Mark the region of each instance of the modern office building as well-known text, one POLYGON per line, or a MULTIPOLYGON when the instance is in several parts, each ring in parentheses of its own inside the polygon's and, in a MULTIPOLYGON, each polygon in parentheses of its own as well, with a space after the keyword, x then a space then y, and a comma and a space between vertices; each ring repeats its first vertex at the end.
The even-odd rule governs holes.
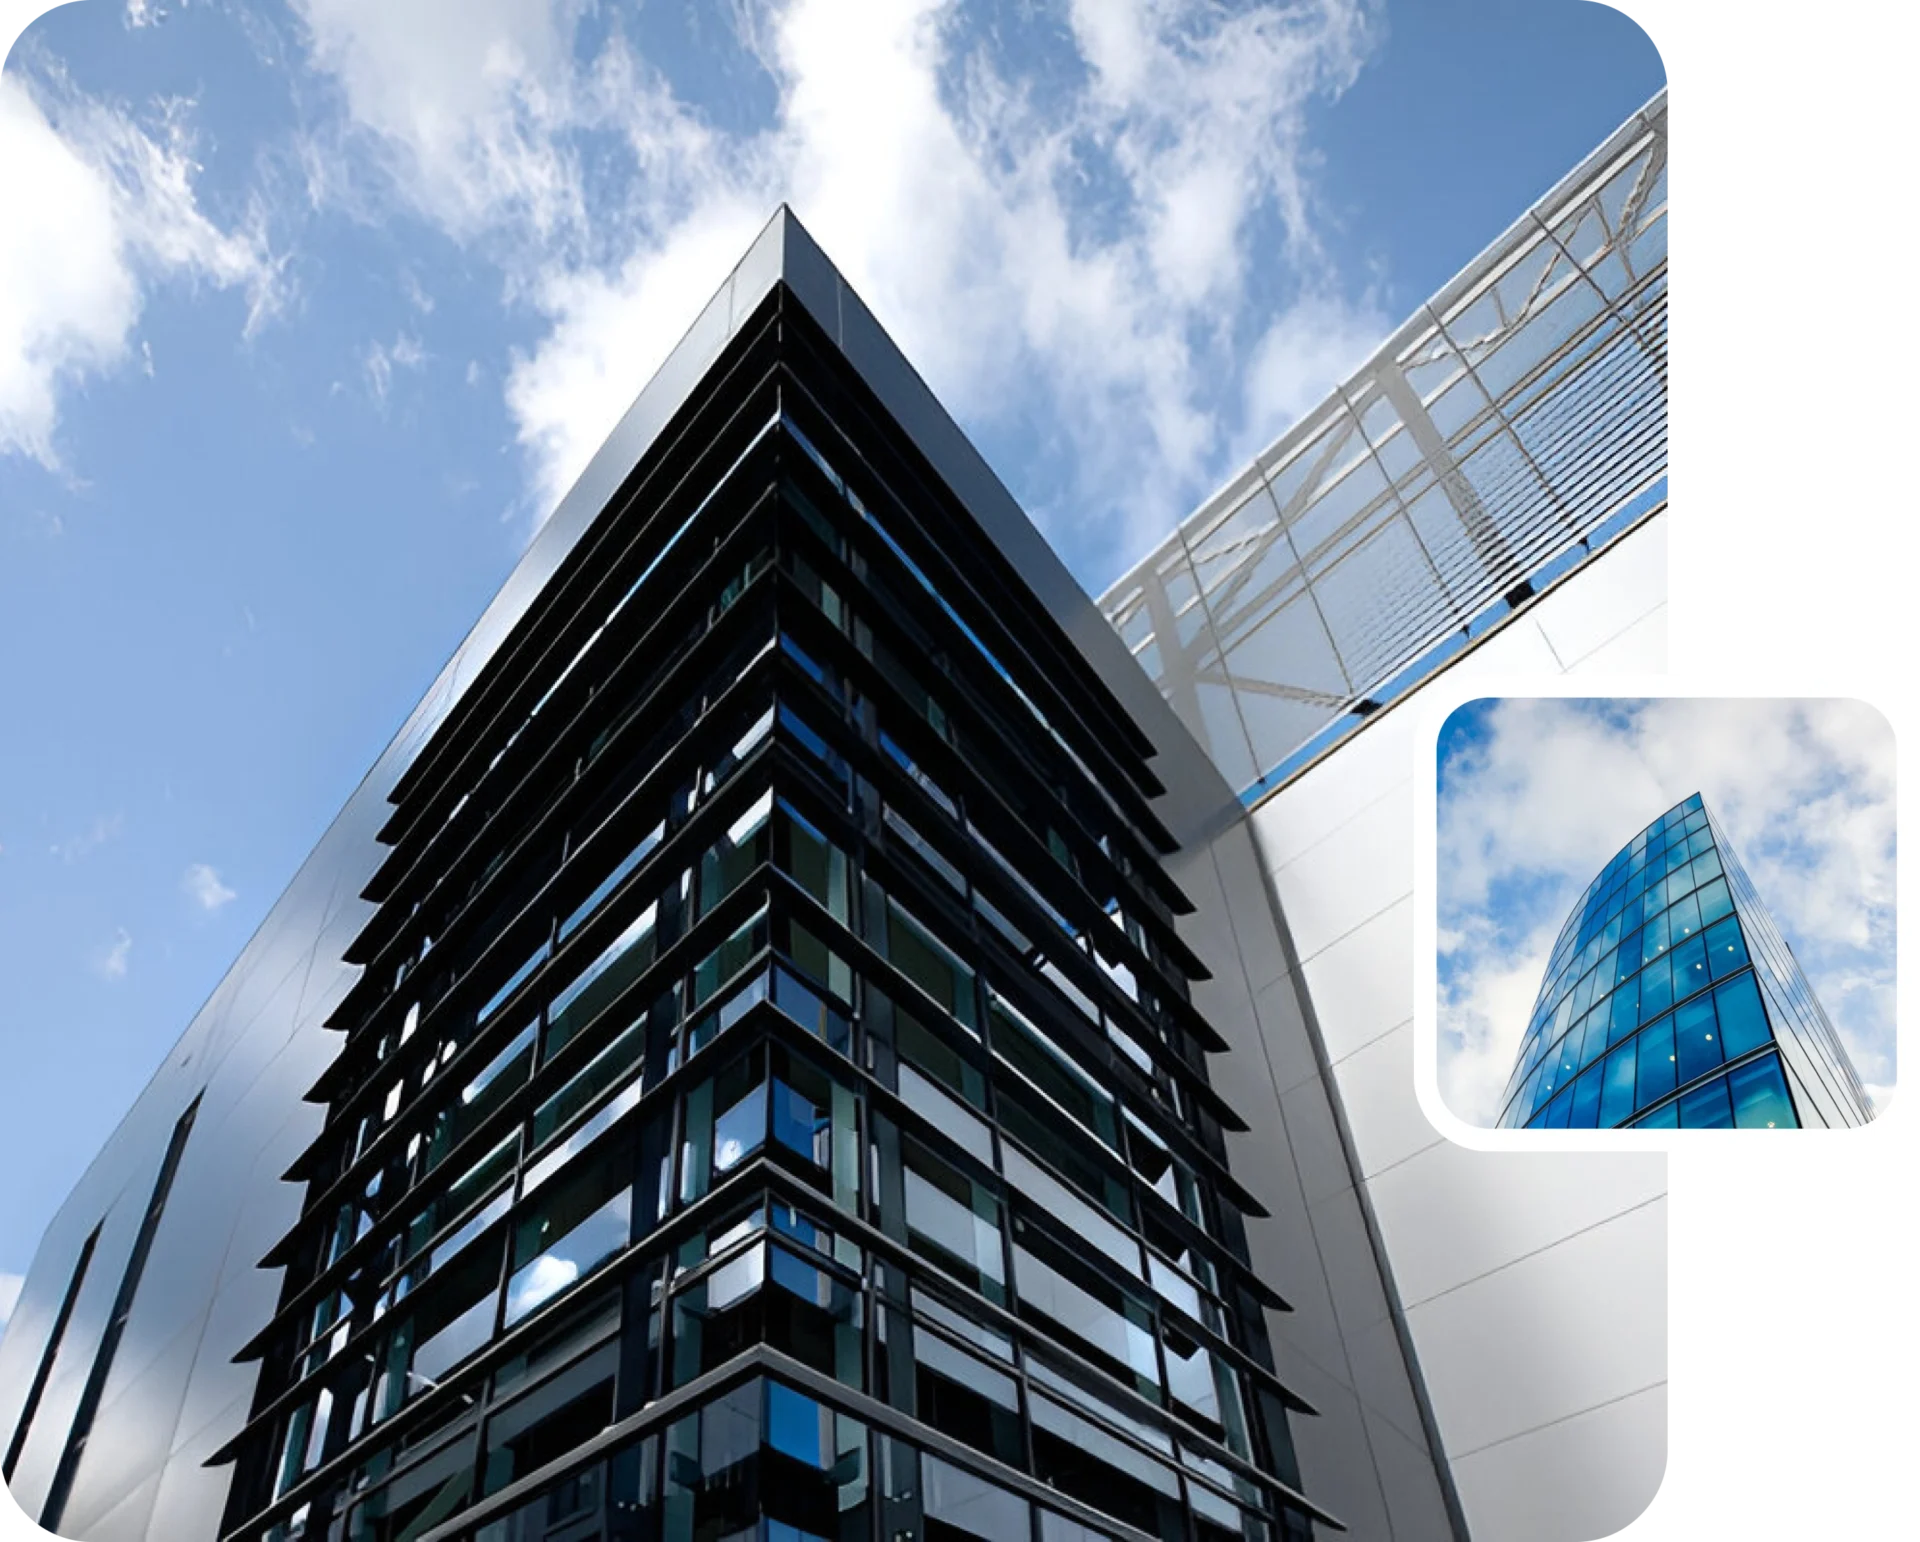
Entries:
POLYGON ((1655 820, 1612 857, 1576 902, 1555 942, 1504 1098, 1500 1125, 1509 1128, 1787 1128, 1865 1124, 1872 1109, 1838 1036, 1718 822, 1697 792, 1655 820))
POLYGON ((1436 667, 1658 661, 1664 495, 1664 104, 1625 126, 1413 324, 1434 359, 1440 323, 1485 397, 1458 419, 1399 406, 1399 437, 1352 382, 1180 531, 1149 569, 1183 646, 1239 617, 1289 617, 1171 682, 1116 589, 1107 623, 802 228, 777 214, 591 463, 52 1222, 0 1348, 6 1482, 27 1513, 88 1542, 801 1537, 1217 1539, 1599 1537, 1645 1506, 1664 1461, 1664 1165, 1644 1153, 1558 1164, 1459 1151, 1424 1124, 1410 1080, 1410 821, 1395 820, 1397 789, 1426 763, 1408 706, 1436 667), (1395 635, 1310 688, 1292 675, 1297 589, 1319 614, 1399 571, 1366 555, 1451 522, 1462 534, 1415 625, 1399 589, 1362 611, 1395 635), (1191 547, 1311 446, 1313 485, 1215 562, 1191 547), (1212 736, 1306 693, 1308 720, 1212 736), (1344 458, 1359 445, 1382 488, 1366 501, 1344 458))

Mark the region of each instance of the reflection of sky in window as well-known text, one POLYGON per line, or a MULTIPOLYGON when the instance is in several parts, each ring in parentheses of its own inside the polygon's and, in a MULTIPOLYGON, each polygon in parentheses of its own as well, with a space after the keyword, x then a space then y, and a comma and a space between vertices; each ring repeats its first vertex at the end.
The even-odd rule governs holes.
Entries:
POLYGON ((830 1414, 821 1404, 777 1382, 768 1382, 767 1387, 767 1443, 776 1450, 818 1469, 831 1465, 832 1451, 830 1414))
POLYGON ((631 1193, 624 1189, 514 1275, 509 1282, 506 1321, 512 1323, 563 1290, 625 1245, 630 1237, 631 1193))
POLYGON ((550 1253, 537 1258, 515 1278, 509 1294, 508 1315, 510 1319, 516 1319, 574 1282, 580 1275, 579 1265, 573 1260, 550 1253))

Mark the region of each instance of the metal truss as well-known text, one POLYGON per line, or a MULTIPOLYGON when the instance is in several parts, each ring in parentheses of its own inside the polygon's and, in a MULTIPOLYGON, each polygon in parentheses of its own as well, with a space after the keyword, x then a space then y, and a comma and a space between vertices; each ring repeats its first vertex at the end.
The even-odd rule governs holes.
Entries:
POLYGON ((1222 489, 1103 597, 1100 608, 1230 780, 1242 789, 1274 785, 1343 721, 1353 726, 1420 676, 1414 666, 1455 638, 1475 634, 1533 594, 1535 581, 1581 561, 1633 513, 1663 503, 1666 462, 1666 100, 1664 90, 1399 329, 1362 368, 1222 489))

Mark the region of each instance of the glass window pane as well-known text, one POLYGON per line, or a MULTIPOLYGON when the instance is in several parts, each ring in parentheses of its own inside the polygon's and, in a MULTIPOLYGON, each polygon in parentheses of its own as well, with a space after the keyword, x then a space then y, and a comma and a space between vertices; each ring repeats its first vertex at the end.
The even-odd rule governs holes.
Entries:
POLYGON ((1608 1043, 1613 1046, 1632 1034, 1638 1022, 1639 1010, 1639 980, 1637 976, 1615 990, 1611 998, 1608 1043))
POLYGON ((1748 953, 1736 917, 1729 916, 1714 925, 1705 935, 1707 956, 1714 980, 1724 979, 1749 963, 1748 953))
POLYGON ((558 933, 559 940, 565 941, 580 924, 596 911, 601 902, 656 848, 664 837, 665 827, 661 821, 613 869, 573 912, 562 921, 558 933))
POLYGON ((973 972, 914 918, 890 900, 887 913, 886 952, 891 963, 968 1028, 977 1028, 973 972))
POLYGON ((914 1142, 902 1140, 902 1148, 906 1229, 909 1246, 997 1303, 1005 1302, 1005 1281, 999 1203, 987 1189, 914 1142))
POLYGON ((1663 956, 1642 970, 1640 981, 1640 1019, 1643 1023, 1652 1020, 1667 1011, 1672 1003, 1672 994, 1670 960, 1663 956))
POLYGON ((1624 981, 1640 967, 1640 935, 1636 929, 1623 938, 1616 955, 1612 979, 1616 986, 1624 981))
POLYGON ((1675 1089, 1677 1064, 1672 1018, 1661 1019, 1644 1031, 1637 1040, 1636 1107, 1644 1107, 1675 1089))
POLYGON ((1593 1065, 1584 1072, 1574 1086, 1568 1124, 1569 1128, 1595 1128, 1598 1121, 1601 1097, 1601 1066, 1593 1065))
POLYGON ((1711 999, 1702 997, 1684 1004, 1674 1015, 1679 1083, 1684 1084, 1718 1066, 1724 1060, 1711 999))
POLYGON ((509 1281, 505 1322, 510 1325, 580 1279, 629 1243, 631 1228, 631 1188, 623 1188, 595 1210, 576 1220, 574 1216, 578 1195, 588 1191, 583 1185, 546 1202, 545 1212, 521 1221, 515 1240, 515 1264, 520 1265, 509 1281))
POLYGON ((1582 1041, 1580 1060, 1583 1065, 1592 1063, 1604 1051, 1609 1018, 1606 1007, 1594 1008, 1584 1019, 1581 1027, 1582 1041))
POLYGON ((1659 1109, 1646 1115, 1635 1123, 1637 1128, 1677 1128, 1679 1124, 1679 1102, 1670 1102, 1659 1109))
POLYGON ((1699 891, 1696 896, 1701 912, 1702 925, 1708 926, 1732 912, 1732 903, 1725 878, 1715 878, 1699 891))
POLYGON ((617 997, 651 963, 655 955, 657 903, 646 907, 570 984, 557 993, 551 1004, 543 1056, 548 1058, 617 997))
POLYGON ((1031 1528, 1030 1509, 1026 1501, 971 1473, 928 1454, 921 1455, 923 1506, 929 1528, 951 1528, 952 1533, 1000 1542, 1029 1537, 1031 1528))
POLYGON ((1716 1079, 1684 1095, 1679 1100, 1680 1122, 1682 1128, 1729 1128, 1733 1125, 1732 1111, 1725 1078, 1716 1079))
POLYGON ((1690 892, 1675 901, 1668 912, 1670 938, 1676 944, 1699 931, 1701 925, 1698 902, 1690 892))
POLYGON ((1634 1046, 1629 1042, 1614 1050, 1605 1062, 1599 1124, 1603 1128, 1615 1127, 1630 1116, 1634 1109, 1635 1057, 1634 1046))
POLYGON ((1675 946, 1671 955, 1674 999, 1684 1000, 1710 983, 1707 967, 1704 934, 1697 933, 1675 946))
POLYGON ((1713 995, 1720 1024, 1722 1046, 1727 1057, 1734 1058, 1766 1043, 1772 1037, 1754 975, 1746 972, 1718 987, 1713 995))
POLYGON ((1740 1128, 1796 1128, 1798 1124, 1777 1054, 1769 1055, 1728 1073, 1727 1081, 1732 1100, 1735 1125, 1740 1128))
POLYGON ((990 992, 990 1015, 993 1049, 1060 1108, 1112 1147, 1118 1149, 1118 1129, 1113 1098, 1077 1061, 996 992, 990 992))
POLYGON ((1662 911, 1646 923, 1641 934, 1641 955, 1643 963, 1650 964, 1665 953, 1668 945, 1667 917, 1662 911))

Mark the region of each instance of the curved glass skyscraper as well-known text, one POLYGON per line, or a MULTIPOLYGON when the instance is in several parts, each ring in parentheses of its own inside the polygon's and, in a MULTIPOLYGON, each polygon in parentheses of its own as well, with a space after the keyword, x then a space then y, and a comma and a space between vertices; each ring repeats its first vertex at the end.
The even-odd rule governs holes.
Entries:
POLYGON ((1638 833, 1590 883, 1556 941, 1506 1094, 1500 1127, 1781 1128, 1864 1124, 1872 1110, 1835 1030, 1720 827, 1696 792, 1638 833))

